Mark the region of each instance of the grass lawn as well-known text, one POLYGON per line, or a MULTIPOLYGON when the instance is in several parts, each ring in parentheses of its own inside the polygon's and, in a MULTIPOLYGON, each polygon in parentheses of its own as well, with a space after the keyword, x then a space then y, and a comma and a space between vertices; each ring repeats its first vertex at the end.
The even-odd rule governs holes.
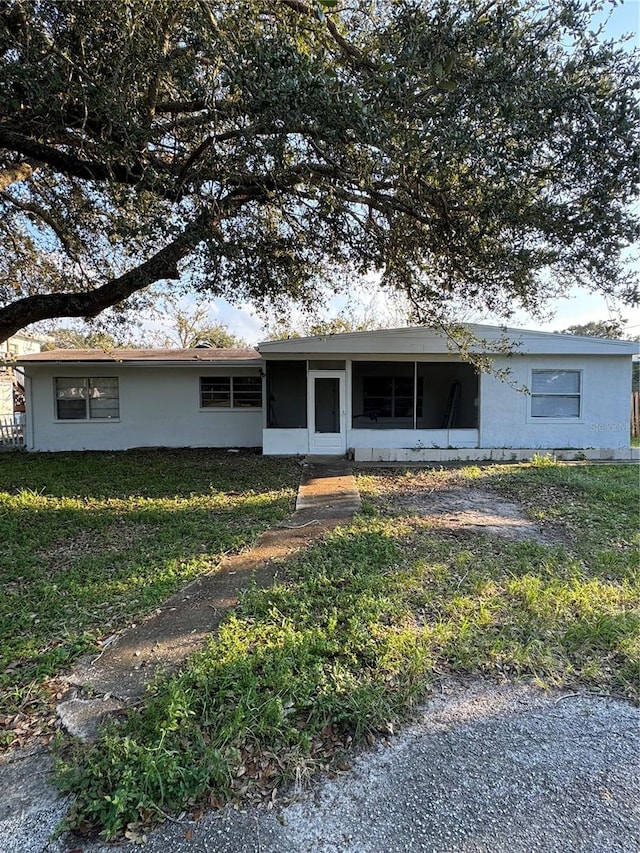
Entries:
POLYGON ((267 590, 251 589, 207 649, 196 655, 179 673, 154 685, 143 708, 133 710, 124 722, 108 724, 96 746, 66 750, 59 774, 60 785, 77 796, 71 826, 100 829, 106 837, 137 837, 165 815, 217 806, 237 797, 252 800, 269 797, 282 782, 298 780, 320 768, 341 767, 353 744, 391 730, 442 673, 534 678, 540 684, 610 692, 637 699, 640 682, 640 593, 638 581, 638 472, 635 466, 562 465, 543 458, 535 465, 472 467, 443 471, 362 471, 359 476, 364 512, 351 526, 340 529, 283 565, 283 579, 267 590), (518 541, 438 526, 429 516, 411 509, 404 498, 454 487, 517 500, 528 516, 548 532, 546 541, 518 541))
POLYGON ((2 589, 0 600, 0 738, 3 746, 37 733, 45 735, 55 721, 46 713, 57 688, 55 680, 80 654, 96 647, 98 642, 149 611, 197 575, 215 569, 224 554, 243 548, 261 531, 285 516, 291 510, 300 470, 294 462, 224 452, 160 450, 120 453, 0 454, 0 558, 2 589))

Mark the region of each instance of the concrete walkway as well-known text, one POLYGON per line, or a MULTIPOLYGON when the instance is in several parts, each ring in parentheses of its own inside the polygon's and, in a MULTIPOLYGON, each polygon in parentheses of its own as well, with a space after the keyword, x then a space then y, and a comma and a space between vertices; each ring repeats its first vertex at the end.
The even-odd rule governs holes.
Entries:
POLYGON ((304 461, 294 514, 277 527, 265 531, 247 551, 225 558, 215 572, 200 577, 169 599, 150 617, 129 629, 99 655, 82 660, 67 679, 77 693, 57 706, 64 726, 72 733, 88 741, 95 735, 98 723, 105 715, 141 699, 149 682, 158 672, 177 667, 190 655, 203 646, 251 582, 263 588, 273 583, 280 561, 287 558, 336 526, 349 521, 360 508, 360 499, 350 465, 343 459, 313 457, 304 461))
MULTIPOLYGON (((270 586, 277 574, 279 563, 340 524, 348 523, 360 507, 360 499, 350 464, 342 458, 308 458, 303 464, 295 512, 277 527, 265 531, 247 551, 225 558, 215 572, 200 577, 169 599, 149 617, 126 630, 100 653, 83 659, 68 676, 69 694, 58 706, 58 712, 65 727, 70 733, 89 741, 95 737, 98 725, 106 716, 140 700, 148 684, 157 673, 177 667, 191 654, 203 646, 252 581, 262 587, 270 586)), ((66 808, 47 781, 51 768, 51 759, 45 749, 36 746, 30 749, 14 750, 0 757, 0 853, 10 849, 26 853, 49 849, 48 838, 66 808), (10 837, 21 840, 18 846, 8 846, 10 837)))

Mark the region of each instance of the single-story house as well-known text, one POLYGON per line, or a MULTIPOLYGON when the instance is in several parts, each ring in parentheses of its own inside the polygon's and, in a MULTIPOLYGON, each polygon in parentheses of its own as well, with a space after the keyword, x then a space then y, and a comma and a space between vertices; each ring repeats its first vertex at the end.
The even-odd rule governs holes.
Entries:
POLYGON ((493 359, 490 371, 480 371, 460 354, 443 332, 422 327, 350 333, 264 342, 255 350, 194 349, 188 350, 60 350, 29 355, 19 359, 26 378, 27 416, 26 449, 42 451, 79 450, 117 450, 143 446, 261 447, 265 454, 352 454, 356 460, 441 461, 450 459, 525 458, 536 451, 601 458, 630 458, 630 400, 632 357, 639 347, 634 342, 473 325, 466 328, 475 337, 469 348, 493 359))

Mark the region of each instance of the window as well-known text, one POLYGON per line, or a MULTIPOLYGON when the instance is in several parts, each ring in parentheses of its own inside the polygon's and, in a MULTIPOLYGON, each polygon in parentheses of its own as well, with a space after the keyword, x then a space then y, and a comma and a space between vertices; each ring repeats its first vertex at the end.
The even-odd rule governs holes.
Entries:
POLYGON ((415 364, 411 362, 362 362, 354 361, 352 367, 352 391, 353 425, 354 429, 413 429, 415 422, 415 408, 420 416, 422 408, 422 389, 418 388, 417 400, 414 395, 415 385, 415 364))
POLYGON ((113 420, 119 418, 119 392, 118 377, 77 378, 55 378, 56 416, 58 420, 113 420))
POLYGON ((579 418, 581 414, 581 372, 577 370, 533 370, 531 386, 531 418, 579 418))
POLYGON ((262 381, 260 376, 252 376, 236 377, 200 377, 200 402, 201 408, 262 408, 262 381))
POLYGON ((316 360, 309 360, 308 365, 308 370, 346 370, 346 360, 322 360, 318 359, 316 360))
POLYGON ((374 377, 363 377, 363 415, 374 418, 384 417, 391 418, 413 418, 413 400, 414 382, 413 377, 392 376, 386 377, 374 377))
POLYGON ((200 386, 201 408, 231 408, 231 377, 200 378, 200 386))

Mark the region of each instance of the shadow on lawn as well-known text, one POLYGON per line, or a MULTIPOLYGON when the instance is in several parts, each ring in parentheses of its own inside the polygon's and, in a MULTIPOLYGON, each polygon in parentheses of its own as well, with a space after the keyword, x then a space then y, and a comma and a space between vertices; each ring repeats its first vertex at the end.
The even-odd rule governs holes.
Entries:
MULTIPOLYGON (((0 556, 3 594, 0 600, 0 683, 5 699, 0 701, 0 714, 20 706, 24 692, 32 689, 32 681, 57 674, 102 637, 149 611, 198 575, 215 570, 224 555, 244 549, 260 532, 281 520, 292 508, 291 475, 287 487, 239 494, 206 491, 191 497, 177 497, 165 490, 160 498, 81 498, 76 480, 75 497, 59 497, 22 490, 15 494, 0 494, 0 556)), ((276 485, 285 479, 281 472, 276 485)))
POLYGON ((259 452, 244 449, 237 453, 216 449, 180 449, 162 448, 111 452, 20 453, 0 455, 0 491, 15 492, 22 490, 59 497, 99 498, 137 496, 152 497, 189 496, 195 494, 207 494, 217 490, 228 493, 265 492, 297 485, 300 469, 296 460, 264 457, 259 452))
POLYGON ((157 681, 143 708, 135 709, 123 724, 110 727, 96 746, 73 759, 63 776, 65 788, 79 795, 72 818, 117 834, 131 824, 154 823, 162 813, 178 813, 188 804, 223 803, 232 796, 247 796, 328 763, 334 752, 405 715, 441 671, 527 676, 555 684, 585 684, 605 689, 633 688, 633 641, 640 624, 627 610, 624 586, 585 576, 564 548, 549 548, 544 566, 511 572, 515 559, 523 559, 527 549, 479 536, 477 556, 456 538, 434 534, 406 519, 370 516, 334 533, 280 566, 281 579, 266 589, 250 588, 205 650, 195 655, 179 674, 157 681))

